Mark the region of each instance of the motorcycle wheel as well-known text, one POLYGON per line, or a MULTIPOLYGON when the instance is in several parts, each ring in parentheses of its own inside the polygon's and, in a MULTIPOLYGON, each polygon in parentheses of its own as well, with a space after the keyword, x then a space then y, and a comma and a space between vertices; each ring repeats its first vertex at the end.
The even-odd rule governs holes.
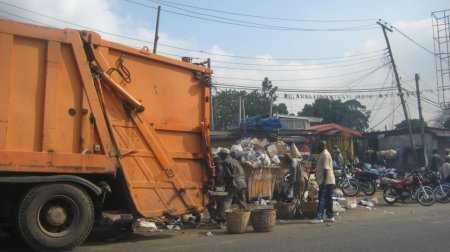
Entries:
POLYGON ((370 181, 366 183, 365 182, 365 186, 361 186, 361 189, 366 196, 371 196, 376 193, 377 185, 375 181, 370 181))
POLYGON ((434 204, 435 202, 435 196, 433 191, 434 190, 429 187, 423 187, 418 189, 415 195, 418 203, 424 206, 430 206, 434 204))
POLYGON ((383 199, 384 199, 386 203, 391 204, 391 205, 397 202, 398 200, 398 198, 397 193, 393 187, 389 186, 388 186, 384 189, 383 194, 383 199))
POLYGON ((342 191, 345 196, 350 197, 356 196, 359 192, 360 188, 359 189, 359 185, 356 180, 352 179, 349 180, 342 183, 342 191))
POLYGON ((441 185, 441 187, 439 185, 434 189, 434 193, 436 201, 440 203, 446 203, 450 202, 450 186, 448 185, 441 185), (442 189, 440 188, 442 187, 442 189))

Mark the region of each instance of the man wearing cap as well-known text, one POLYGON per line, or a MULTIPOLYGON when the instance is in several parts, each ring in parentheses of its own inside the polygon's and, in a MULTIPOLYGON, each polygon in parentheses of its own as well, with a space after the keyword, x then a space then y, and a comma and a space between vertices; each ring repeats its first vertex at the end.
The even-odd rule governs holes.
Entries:
POLYGON ((335 183, 335 178, 333 172, 332 163, 332 159, 330 154, 326 148, 326 142, 321 140, 318 144, 318 149, 321 153, 316 167, 316 180, 319 186, 319 200, 316 218, 310 222, 316 224, 323 223, 323 214, 324 210, 326 211, 327 219, 324 220, 327 222, 334 222, 333 212, 332 191, 333 187, 335 183))
POLYGON ((237 160, 231 157, 229 149, 223 148, 219 153, 220 158, 223 160, 222 165, 224 177, 224 181, 226 186, 226 190, 228 193, 224 203, 225 209, 230 209, 233 197, 236 195, 238 200, 239 207, 243 209, 247 209, 246 201, 245 196, 245 190, 247 187, 245 180, 245 174, 244 170, 240 164, 237 160))

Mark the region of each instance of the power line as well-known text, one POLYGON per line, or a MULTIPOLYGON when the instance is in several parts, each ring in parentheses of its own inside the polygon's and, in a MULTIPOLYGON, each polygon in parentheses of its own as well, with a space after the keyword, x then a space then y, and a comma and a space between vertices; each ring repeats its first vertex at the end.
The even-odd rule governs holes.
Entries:
MULTIPOLYGON (((267 69, 249 68, 229 67, 217 65, 212 64, 213 68, 227 69, 236 70, 255 71, 276 72, 283 72, 304 71, 311 71, 327 69, 332 69, 336 68, 347 67, 357 65, 364 63, 372 62, 381 60, 379 58, 363 61, 347 64, 332 66, 323 67, 307 68, 287 69, 267 69)), ((290 65, 284 65, 284 67, 290 67, 290 65)))
MULTIPOLYGON (((387 53, 384 48, 383 50, 372 51, 370 52, 345 56, 332 57, 324 58, 308 58, 286 59, 282 59, 280 60, 303 61, 320 61, 334 59, 342 59, 344 60, 325 62, 318 62, 299 64, 288 64, 290 65, 282 64, 274 64, 270 63, 266 64, 260 63, 251 63, 235 62, 215 60, 212 62, 216 63, 220 63, 232 65, 258 66, 270 66, 274 67, 281 66, 285 67, 286 66, 293 67, 297 66, 314 65, 327 65, 343 63, 348 62, 353 62, 358 60, 374 58, 378 58, 387 56, 387 53), (385 51, 384 53, 368 56, 362 57, 358 57, 364 55, 376 53, 375 52, 385 51)), ((275 59, 267 58, 254 58, 257 60, 261 60, 276 61, 281 59, 275 59)))
MULTIPOLYGON (((323 58, 310 58, 306 59, 298 58, 274 58, 270 59, 266 58, 245 56, 231 55, 215 53, 210 52, 202 50, 198 50, 180 47, 161 43, 157 44, 160 46, 187 51, 210 55, 226 57, 233 58, 246 59, 263 60, 286 61, 305 60, 318 60, 337 59, 349 57, 355 57, 361 55, 366 55, 374 52, 365 53, 350 55, 352 56, 339 56, 323 58)), ((0 4, 4 4, 33 14, 64 23, 80 27, 84 29, 90 30, 101 33, 130 40, 151 44, 151 46, 154 42, 150 41, 137 38, 121 35, 97 29, 72 22, 67 21, 44 14, 15 5, 7 3, 0 1, 0 4)), ((12 15, 39 24, 56 28, 56 27, 43 23, 38 21, 13 14, 12 15)))
MULTIPOLYGON (((361 70, 348 73, 336 75, 332 75, 323 77, 310 78, 294 79, 289 79, 271 80, 274 82, 288 82, 297 81, 314 80, 323 79, 336 78, 351 75, 358 73, 364 72, 370 70, 372 71, 376 71, 386 66, 388 64, 382 64, 382 65, 376 68, 364 69, 361 70)), ((258 79, 241 78, 229 77, 219 76, 215 76, 215 78, 220 79, 240 80, 249 81, 256 81, 260 82, 262 80, 258 79)))
POLYGON ((401 103, 400 102, 397 106, 397 108, 396 106, 390 114, 389 114, 382 120, 374 126, 373 126, 368 130, 372 130, 383 122, 393 114, 394 114, 395 111, 400 107, 401 103))
POLYGON ((353 19, 331 20, 322 20, 300 19, 286 18, 276 17, 272 17, 255 15, 247 14, 217 10, 211 9, 195 6, 178 3, 175 2, 158 0, 159 1, 153 1, 151 2, 164 3, 168 3, 191 8, 196 9, 204 10, 214 12, 232 15, 249 17, 256 18, 274 20, 290 21, 301 22, 358 22, 371 21, 375 21, 378 19, 353 19))
POLYGON ((397 28, 389 23, 383 20, 384 23, 388 25, 392 28, 394 29, 406 38, 421 48, 434 56, 435 56, 434 52, 433 52, 413 39, 409 36, 407 35, 397 28))
MULTIPOLYGON (((226 24, 235 25, 253 28, 264 29, 276 30, 299 31, 340 31, 361 30, 365 30, 375 25, 374 24, 340 28, 330 28, 320 29, 292 27, 282 26, 278 26, 262 24, 258 23, 232 19, 219 16, 189 10, 172 5, 167 3, 150 0, 148 1, 164 5, 179 10, 193 14, 215 18, 217 19, 213 19, 195 16, 167 10, 162 10, 169 13, 170 13, 189 17, 199 19, 226 24), (216 20, 220 18, 221 20, 216 20), (222 20, 226 20, 227 21, 221 21, 222 20)), ((130 0, 124 0, 127 2, 146 7, 154 9, 156 7, 130 0)))
MULTIPOLYGON (((285 92, 308 93, 355 93, 368 92, 366 93, 372 92, 376 93, 383 92, 389 92, 397 89, 395 87, 385 88, 384 87, 380 88, 371 88, 349 89, 322 89, 300 88, 288 88, 278 87, 277 91, 281 92, 285 92)), ((241 85, 225 83, 222 83, 218 84, 214 84, 215 87, 221 87, 241 89, 261 90, 261 86, 253 86, 241 85)))

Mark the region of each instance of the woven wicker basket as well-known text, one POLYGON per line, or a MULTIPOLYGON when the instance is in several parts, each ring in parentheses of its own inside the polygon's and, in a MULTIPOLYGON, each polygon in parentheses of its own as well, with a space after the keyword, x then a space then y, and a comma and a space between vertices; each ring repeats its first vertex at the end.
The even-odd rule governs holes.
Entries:
POLYGON ((311 201, 309 202, 303 202, 301 205, 301 207, 302 213, 304 217, 312 219, 313 218, 316 216, 318 204, 316 201, 311 201))
POLYGON ((248 226, 251 212, 250 211, 242 210, 226 210, 225 215, 226 219, 226 223, 227 229, 229 233, 237 234, 245 232, 248 226))
POLYGON ((251 214, 250 221, 251 219, 251 224, 253 228, 256 232, 271 232, 276 223, 276 214, 277 210, 273 209, 258 209, 252 211, 251 214))
POLYGON ((277 211, 276 212, 276 218, 279 219, 289 219, 293 218, 295 209, 295 203, 276 203, 275 202, 274 207, 277 211))

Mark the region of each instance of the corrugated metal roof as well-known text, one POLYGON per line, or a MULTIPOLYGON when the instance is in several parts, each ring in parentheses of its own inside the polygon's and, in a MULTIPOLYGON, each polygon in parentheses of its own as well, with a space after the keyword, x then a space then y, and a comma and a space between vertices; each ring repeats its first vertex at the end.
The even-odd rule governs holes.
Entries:
POLYGON ((333 131, 333 134, 329 134, 325 133, 327 135, 339 134, 342 135, 352 137, 362 137, 362 134, 359 132, 354 130, 337 124, 332 123, 330 124, 324 124, 312 126, 305 129, 306 130, 315 131, 318 133, 330 132, 333 131))

